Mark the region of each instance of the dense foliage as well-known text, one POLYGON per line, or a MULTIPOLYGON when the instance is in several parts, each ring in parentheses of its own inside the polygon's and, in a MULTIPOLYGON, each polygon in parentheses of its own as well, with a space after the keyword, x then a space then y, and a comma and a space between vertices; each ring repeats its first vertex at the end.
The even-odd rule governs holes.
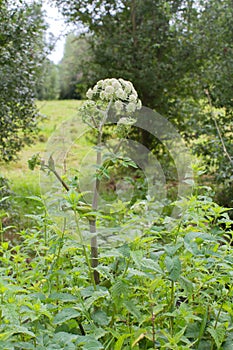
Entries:
MULTIPOLYGON (((21 349, 38 349, 42 350, 63 349, 102 349, 106 350, 135 349, 197 349, 202 350, 231 349, 233 340, 232 329, 232 255, 233 257, 231 222, 228 218, 226 210, 216 205, 206 192, 206 195, 194 196, 188 201, 178 203, 182 208, 185 204, 186 209, 182 218, 175 220, 164 217, 155 220, 156 212, 140 212, 128 211, 121 224, 131 222, 124 234, 127 236, 140 228, 142 237, 118 248, 100 249, 98 270, 100 277, 100 285, 93 285, 83 247, 66 231, 58 230, 46 215, 33 217, 35 221, 34 227, 20 232, 20 242, 14 246, 4 240, 3 232, 0 246, 1 262, 0 282, 1 306, 0 346, 6 350, 21 349), (150 225, 143 228, 143 216, 150 220, 150 225)), ((70 206, 71 192, 66 197, 70 206)), ((85 252, 90 255, 88 246, 85 252)), ((109 217, 111 223, 113 218, 109 217)))
MULTIPOLYGON (((7 217, 11 215, 12 207, 1 210, 0 241, 0 302, 1 308, 0 345, 4 350, 27 349, 51 350, 102 349, 107 350, 136 349, 231 350, 233 340, 232 329, 232 262, 233 250, 232 231, 233 223, 228 216, 228 210, 214 203, 210 189, 196 186, 193 195, 166 206, 164 212, 160 210, 164 203, 148 198, 146 183, 138 188, 133 202, 112 198, 107 206, 111 211, 103 211, 103 205, 91 205, 83 201, 89 193, 79 193, 79 177, 89 178, 84 170, 80 173, 67 168, 65 175, 59 177, 61 162, 59 155, 51 153, 47 164, 36 155, 29 161, 30 169, 39 164, 46 172, 45 177, 48 185, 45 189, 47 208, 40 197, 30 196, 23 199, 34 204, 34 214, 29 214, 29 205, 27 205, 27 218, 31 219, 32 224, 17 232, 7 217), (93 254, 91 243, 93 236, 88 232, 90 221, 94 221, 98 234, 98 249, 97 264, 91 265, 93 254), (166 216, 172 207, 179 208, 177 217, 166 216), (55 163, 57 155, 60 161, 55 163)), ((84 121, 102 135, 102 117, 105 121, 108 104, 113 102, 122 120, 119 125, 121 132, 133 122, 127 114, 122 117, 123 110, 129 113, 140 105, 133 85, 120 79, 110 79, 100 83, 88 91, 90 101, 82 107, 84 121), (122 95, 123 88, 127 88, 128 93, 122 95), (102 102, 95 104, 99 96, 102 102), (119 104, 119 97, 125 100, 119 104)), ((132 160, 122 157, 120 148, 114 158, 112 152, 105 153, 102 142, 100 147, 94 147, 97 154, 104 153, 102 167, 97 157, 96 167, 90 166, 97 185, 111 175, 111 168, 119 169, 119 162, 126 168, 133 165, 132 160)), ((9 186, 3 180, 1 197, 10 196, 9 186)), ((71 121, 73 137, 77 137, 75 124, 71 121)), ((55 134, 55 139, 63 143, 62 135, 55 134)), ((73 144, 79 154, 80 148, 73 144)), ((63 123, 62 134, 66 130, 63 123)), ((90 152, 90 143, 86 147, 90 152)))
MULTIPOLYGON (((231 0, 218 1, 214 0, 206 2, 196 0, 182 1, 156 1, 148 0, 143 2, 135 0, 106 2, 86 0, 76 3, 66 0, 56 0, 67 20, 85 28, 86 39, 89 43, 90 48, 87 61, 85 56, 81 65, 85 83, 91 86, 96 79, 114 76, 119 76, 130 79, 134 84, 144 105, 154 108, 164 116, 174 123, 194 153, 203 158, 208 174, 207 181, 215 183, 216 198, 220 204, 232 207, 233 170, 232 153, 232 83, 233 61, 232 63, 233 9, 231 0)), ((168 179, 176 181, 175 173, 170 156, 159 141, 143 130, 136 130, 130 135, 157 153, 168 179)), ((66 52, 72 62, 72 53, 66 52)), ((70 72, 74 64, 69 66, 70 72)))
POLYGON ((2 0, 0 7, 0 15, 1 19, 0 26, 0 77, 1 75, 0 88, 1 92, 0 97, 0 159, 6 161, 14 160, 18 151, 22 148, 24 144, 29 144, 32 140, 34 131, 36 127, 38 114, 37 113, 34 100, 36 80, 40 72, 41 63, 45 56, 43 38, 43 33, 45 29, 42 17, 41 6, 36 4, 28 5, 21 0, 20 6, 16 6, 12 1, 2 0))
POLYGON ((60 82, 58 66, 56 65, 48 59, 43 60, 42 70, 42 74, 40 78, 37 82, 36 91, 36 98, 39 100, 56 100, 59 98, 60 92, 60 82))
POLYGON ((74 34, 70 33, 67 37, 64 49, 64 55, 59 65, 60 79, 60 99, 79 99, 85 97, 85 93, 87 89, 87 85, 88 83, 83 75, 83 62, 89 62, 90 50, 86 38, 81 38, 74 34))
MULTIPOLYGON (((148 191, 149 178, 138 176, 140 168, 128 155, 121 139, 129 140, 141 105, 140 97, 144 104, 160 112, 176 125, 182 135, 193 149, 205 159, 205 163, 217 181, 227 185, 223 190, 227 206, 231 206, 232 196, 232 52, 233 8, 231 0, 182 0, 176 1, 132 0, 90 1, 55 0, 68 20, 84 25, 87 34, 85 39, 68 36, 60 73, 62 85, 61 97, 79 98, 86 84, 90 85, 99 78, 118 76, 132 80, 139 94, 131 82, 120 79, 101 80, 87 92, 88 101, 82 106, 81 112, 84 122, 92 128, 94 137, 87 140, 87 156, 78 172, 76 154, 82 151, 83 144, 77 145, 77 131, 83 130, 81 125, 72 120, 51 138, 44 160, 37 153, 29 161, 30 170, 38 166, 44 171, 41 182, 47 207, 40 196, 24 196, 27 214, 32 223, 17 231, 15 223, 22 214, 7 180, 0 176, 0 347, 6 350, 77 350, 165 349, 182 350, 231 350, 233 341, 232 276, 233 256, 233 222, 229 217, 229 209, 214 203, 211 188, 194 185, 191 168, 185 169, 181 182, 190 189, 193 185, 193 193, 172 202, 170 197, 156 199, 148 191), (68 169, 67 156, 75 163, 75 169, 68 169), (94 139, 93 156, 88 157, 94 139), (112 120, 112 126, 105 128, 105 123, 112 120), (134 194, 127 198, 128 188, 134 194), (80 183, 89 190, 83 191, 80 183), (117 186, 120 177, 122 187, 117 186)), ((30 143, 37 119, 34 103, 35 90, 41 98, 56 98, 58 91, 58 68, 44 58, 43 32, 44 28, 40 6, 22 4, 18 8, 6 0, 0 1, 1 29, 0 37, 1 73, 0 151, 2 160, 11 161, 24 144, 30 143), (36 79, 42 66, 48 68, 44 86, 37 84, 36 79)), ((161 183, 155 174, 156 162, 150 173, 154 186, 159 182, 159 189, 174 191, 178 181, 161 183)), ((161 142, 158 154, 168 170, 173 156, 161 151, 166 145, 161 142)), ((142 132, 142 142, 154 149, 157 143, 142 132)), ((176 152, 180 149, 175 142, 176 152)), ((149 156, 145 162, 147 168, 149 156)))
MULTIPOLYGON (((92 52, 88 57, 88 63, 84 61, 82 67, 86 82, 91 86, 96 80, 108 77, 122 77, 133 82, 144 105, 155 109, 174 123, 185 138, 192 146, 195 153, 204 157, 209 171, 219 183, 227 182, 227 187, 232 174, 232 163, 223 148, 215 121, 217 122, 228 153, 232 154, 232 144, 231 140, 232 126, 232 80, 233 64, 232 60, 233 14, 232 0, 215 1, 183 0, 155 1, 151 0, 143 1, 132 0, 122 1, 114 0, 109 2, 88 0, 82 1, 56 0, 57 6, 61 9, 67 20, 84 27, 92 52), (217 111, 216 119, 211 110, 210 103, 214 107, 223 108, 217 111), (200 139, 194 147, 193 141, 200 139)), ((141 141, 149 147, 158 147, 158 142, 143 131, 141 141)))

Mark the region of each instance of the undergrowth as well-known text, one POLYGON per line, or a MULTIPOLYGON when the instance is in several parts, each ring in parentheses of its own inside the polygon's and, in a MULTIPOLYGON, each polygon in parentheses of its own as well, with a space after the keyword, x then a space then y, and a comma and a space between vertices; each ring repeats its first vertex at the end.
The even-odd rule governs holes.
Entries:
MULTIPOLYGON (((1 305, 0 348, 5 350, 16 349, 68 349, 110 349, 114 350, 127 349, 231 349, 233 340, 232 277, 233 254, 231 222, 228 217, 227 210, 215 204, 208 195, 197 195, 177 204, 182 207, 186 206, 181 218, 173 219, 166 217, 153 221, 146 227, 141 227, 141 236, 130 243, 109 249, 100 249, 98 270, 100 277, 99 285, 93 285, 83 248, 72 236, 63 231, 59 231, 45 214, 34 217, 35 223, 34 227, 20 232, 21 244, 13 245, 2 236, 1 247, 0 283, 1 305)), ((140 217, 135 213, 135 219, 139 226, 140 217)), ((86 252, 90 256, 90 246, 85 246, 86 252)))
MULTIPOLYGON (((85 183, 93 183, 94 187, 91 200, 87 201, 91 191, 82 191, 78 183, 80 174, 70 177, 69 173, 62 174, 59 168, 61 164, 51 150, 46 162, 37 153, 29 161, 30 170, 38 166, 46 172, 45 193, 43 198, 21 190, 25 216, 30 221, 30 225, 25 224, 16 231, 16 240, 8 235, 16 229, 7 223, 7 217, 14 217, 11 209, 20 205, 19 198, 11 194, 7 183, 3 182, 1 195, 0 254, 0 349, 7 350, 99 350, 138 350, 166 349, 181 350, 231 350, 233 341, 233 310, 232 306, 233 264, 233 223, 228 214, 229 209, 220 206, 214 202, 207 187, 197 187, 192 194, 173 203, 166 199, 162 201, 147 195, 147 184, 141 177, 137 178, 138 165, 128 157, 121 141, 118 145, 103 144, 104 125, 113 102, 118 114, 117 131, 126 138, 131 126, 135 121, 130 114, 141 107, 132 83, 123 80, 107 79, 88 91, 90 100, 83 108, 83 119, 96 133, 98 142, 95 146, 96 158, 91 179, 84 173, 85 183), (120 178, 120 186, 116 190, 117 174, 114 170, 122 168, 133 171, 134 176, 120 178), (110 199, 109 203, 99 200, 102 189, 105 199, 110 199), (91 100, 98 93, 101 101, 91 100), (112 183, 111 174, 116 178, 112 183), (134 193, 131 198, 127 191, 134 193), (128 94, 123 93, 122 86, 128 94)), ((152 170, 153 186, 157 182, 154 164, 152 170)), ((193 180, 185 177, 188 185, 193 186, 193 180)))

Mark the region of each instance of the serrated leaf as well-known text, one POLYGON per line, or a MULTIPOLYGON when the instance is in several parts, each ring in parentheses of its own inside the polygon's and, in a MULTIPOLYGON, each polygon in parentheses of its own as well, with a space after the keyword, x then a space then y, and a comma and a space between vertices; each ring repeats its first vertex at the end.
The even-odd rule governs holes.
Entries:
POLYGON ((66 308, 62 310, 54 317, 53 323, 56 324, 60 324, 65 322, 71 319, 76 318, 80 316, 80 312, 73 308, 66 308))
POLYGON ((184 289, 186 293, 190 295, 191 294, 193 293, 193 285, 191 281, 186 278, 182 276, 180 276, 179 279, 180 284, 183 289, 184 289))
POLYGON ((141 263, 144 255, 143 252, 144 251, 139 250, 137 251, 131 251, 130 254, 136 266, 139 268, 141 267, 141 263))
POLYGON ((106 290, 100 290, 98 291, 94 291, 91 297, 90 297, 86 300, 85 301, 85 305, 88 310, 97 300, 98 300, 102 298, 105 298, 109 296, 109 292, 106 290))
POLYGON ((168 274, 169 279, 175 282, 176 281, 177 281, 180 276, 181 270, 181 265, 180 261, 178 257, 174 257, 172 258, 168 256, 167 255, 165 259, 165 263, 168 273, 169 271, 169 276, 168 274))
POLYGON ((136 306, 133 302, 134 301, 129 300, 128 301, 124 301, 123 303, 125 306, 128 312, 134 316, 137 320, 138 322, 141 318, 141 314, 139 310, 138 310, 136 306))
POLYGON ((111 319, 111 318, 107 316, 107 314, 103 311, 101 310, 97 310, 92 314, 92 318, 95 323, 100 326, 104 326, 108 325, 111 319))
POLYGON ((226 330, 224 326, 221 325, 216 328, 215 328, 212 326, 207 328, 207 330, 211 335, 214 340, 218 350, 221 346, 225 338, 226 330))
POLYGON ((92 296, 93 292, 94 294, 94 290, 93 286, 89 286, 81 290, 81 293, 82 297, 87 298, 91 296, 92 296))
POLYGON ((118 298, 118 300, 121 295, 125 295, 124 296, 128 294, 128 285, 122 280, 118 280, 112 287, 112 295, 114 298, 118 298))
POLYGON ((162 271, 158 263, 151 259, 143 258, 142 261, 141 266, 147 271, 151 271, 156 272, 161 274, 162 272, 162 271))
POLYGON ((58 332, 57 334, 56 332, 53 339, 57 342, 63 344, 68 344, 74 342, 78 337, 78 335, 66 332, 58 332))
POLYGON ((78 298, 73 295, 68 293, 59 293, 55 292, 57 293, 53 293, 49 295, 49 299, 57 301, 68 302, 76 302, 78 298))
POLYGON ((99 265, 94 269, 99 272, 100 275, 107 279, 111 281, 111 282, 115 280, 114 279, 112 273, 110 273, 110 267, 108 266, 99 265))
POLYGON ((121 350, 123 346, 124 342, 127 338, 131 337, 131 334, 125 334, 121 336, 120 336, 115 344, 114 349, 115 350, 121 350))
MULTIPOLYGON (((100 259, 105 258, 118 258, 123 256, 120 251, 119 251, 116 249, 112 248, 112 249, 99 254, 99 257, 100 259)), ((107 215, 106 218, 108 218, 107 215)), ((113 217, 108 217, 111 218, 113 217)))
POLYGON ((97 340, 92 336, 88 336, 90 335, 86 336, 79 337, 78 341, 75 343, 78 345, 82 345, 82 349, 85 350, 100 350, 104 349, 103 345, 97 340))
POLYGON ((167 254, 172 257, 173 256, 176 254, 177 250, 178 250, 182 247, 183 243, 184 242, 181 242, 175 245, 170 246, 170 245, 165 246, 164 249, 167 254))
POLYGON ((146 277, 148 277, 148 275, 144 272, 137 270, 138 269, 129 268, 128 271, 130 276, 146 277))
POLYGON ((30 336, 32 338, 36 337, 36 335, 32 332, 28 330, 28 328, 21 326, 14 326, 14 328, 12 332, 12 336, 14 334, 24 334, 30 336))
MULTIPOLYGON (((17 344, 14 344, 14 349, 18 348, 17 349, 29 350, 33 350, 35 349, 34 345, 27 342, 17 342, 17 344)), ((1 348, 1 343, 0 345, 0 350, 1 348)))

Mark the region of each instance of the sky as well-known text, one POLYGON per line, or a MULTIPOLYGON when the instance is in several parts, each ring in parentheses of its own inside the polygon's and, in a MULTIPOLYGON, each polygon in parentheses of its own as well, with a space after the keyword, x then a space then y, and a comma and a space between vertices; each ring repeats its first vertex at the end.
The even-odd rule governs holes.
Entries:
POLYGON ((46 12, 46 22, 48 23, 49 27, 48 32, 51 32, 54 36, 56 40, 54 51, 47 57, 56 64, 60 62, 63 56, 65 40, 65 35, 68 31, 68 29, 61 14, 59 13, 57 8, 55 6, 51 7, 46 0, 44 0, 43 4, 43 8, 46 12))

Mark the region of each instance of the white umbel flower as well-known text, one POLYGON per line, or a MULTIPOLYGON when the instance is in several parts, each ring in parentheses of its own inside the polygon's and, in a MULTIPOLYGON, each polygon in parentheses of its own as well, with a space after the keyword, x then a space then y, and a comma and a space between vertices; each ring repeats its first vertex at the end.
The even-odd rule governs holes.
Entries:
POLYGON ((115 109, 118 111, 116 112, 120 112, 123 111, 124 107, 124 105, 122 101, 118 100, 114 103, 115 109))
POLYGON ((93 88, 88 90, 86 95, 89 100, 98 101, 98 99, 102 101, 102 103, 113 103, 114 108, 116 109, 117 113, 123 112, 124 109, 128 113, 134 113, 136 109, 141 109, 142 105, 140 100, 138 99, 138 95, 132 83, 121 78, 117 79, 112 77, 111 79, 107 79, 98 81, 96 85, 93 88))
POLYGON ((130 113, 136 112, 135 111, 137 108, 137 106, 135 102, 129 102, 126 106, 126 111, 130 113))
POLYGON ((89 88, 86 94, 86 95, 88 99, 92 99, 93 97, 93 93, 92 89, 89 88))

